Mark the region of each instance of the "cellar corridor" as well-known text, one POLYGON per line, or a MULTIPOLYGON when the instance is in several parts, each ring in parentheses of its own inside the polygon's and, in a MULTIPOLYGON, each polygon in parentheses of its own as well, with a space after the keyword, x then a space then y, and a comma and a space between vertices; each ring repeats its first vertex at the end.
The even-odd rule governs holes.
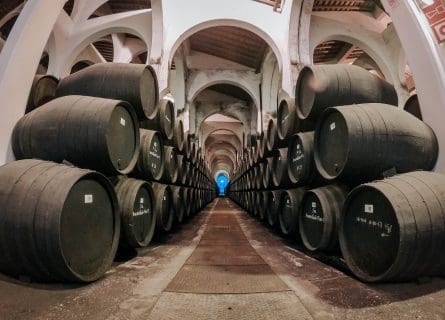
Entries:
POLYGON ((85 286, 61 284, 44 284, 28 283, 0 275, 0 320, 24 319, 86 319, 191 319, 195 320, 206 319, 365 319, 400 318, 407 315, 411 318, 422 319, 445 318, 445 312, 442 307, 445 302, 445 281, 441 279, 429 279, 415 283, 367 285, 340 271, 342 266, 329 266, 339 262, 327 261, 319 256, 308 256, 294 240, 287 240, 273 233, 227 198, 217 198, 189 223, 164 239, 159 239, 146 249, 139 249, 137 257, 116 263, 103 279, 85 286))

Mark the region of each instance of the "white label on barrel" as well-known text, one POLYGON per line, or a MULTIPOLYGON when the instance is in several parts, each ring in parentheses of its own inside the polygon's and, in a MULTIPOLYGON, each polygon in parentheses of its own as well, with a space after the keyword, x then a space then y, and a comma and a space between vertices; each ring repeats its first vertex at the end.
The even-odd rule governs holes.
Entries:
POLYGON ((140 204, 144 204, 144 198, 140 198, 140 204))
POLYGON ((85 194, 84 199, 84 203, 86 204, 93 203, 93 195, 91 194, 85 194))
POLYGON ((166 197, 164 195, 163 200, 166 201, 166 197))
POLYGON ((126 124, 126 120, 122 118, 120 120, 120 124, 123 126, 127 125, 126 124))
POLYGON ((330 130, 333 131, 336 127, 336 126, 335 122, 334 122, 330 124, 330 130))
POLYGON ((312 208, 316 208, 316 202, 312 202, 312 208))
POLYGON ((364 209, 365 213, 374 213, 374 209, 372 204, 365 204, 364 209))
POLYGON ((297 147, 297 149, 300 149, 300 144, 298 144, 297 147))

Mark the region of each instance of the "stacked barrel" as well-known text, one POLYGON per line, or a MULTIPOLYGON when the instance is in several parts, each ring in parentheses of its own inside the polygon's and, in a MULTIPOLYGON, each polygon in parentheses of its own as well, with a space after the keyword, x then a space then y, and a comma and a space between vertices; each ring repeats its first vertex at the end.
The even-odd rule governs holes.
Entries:
POLYGON ((361 68, 350 65, 307 66, 302 70, 297 81, 295 98, 281 101, 276 119, 270 120, 267 129, 251 148, 245 151, 246 156, 230 186, 230 197, 273 230, 302 242, 308 251, 319 251, 329 255, 341 255, 353 273, 360 279, 367 282, 408 280, 424 276, 440 276, 445 274, 445 259, 441 250, 445 245, 445 176, 431 172, 437 159, 438 145, 433 131, 417 115, 418 106, 414 108, 416 116, 396 106, 398 101, 396 92, 389 83, 361 68))
POLYGON ((38 281, 68 281, 89 282, 98 279, 109 269, 118 249, 128 250, 147 246, 155 235, 167 233, 203 208, 215 195, 208 171, 200 154, 196 151, 192 154, 184 151, 197 148, 185 141, 182 122, 175 119, 175 109, 172 101, 165 99, 159 101, 156 74, 150 66, 131 64, 106 63, 93 65, 61 80, 54 91, 53 78, 45 79, 52 85, 44 85, 45 78, 35 80, 28 105, 28 113, 18 121, 13 131, 12 147, 17 160, 0 168, 0 249, 0 271, 13 276, 26 276, 38 281), (38 85, 49 90, 38 89, 38 85))

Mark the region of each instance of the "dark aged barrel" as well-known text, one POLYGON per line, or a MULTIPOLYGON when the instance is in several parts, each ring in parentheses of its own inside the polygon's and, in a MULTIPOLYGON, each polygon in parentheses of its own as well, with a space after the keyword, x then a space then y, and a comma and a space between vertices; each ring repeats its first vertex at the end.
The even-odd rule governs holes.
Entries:
POLYGON ((348 105, 364 103, 384 103, 397 106, 398 100, 397 94, 393 86, 384 80, 360 67, 351 65, 338 64, 336 65, 323 65, 307 66, 302 69, 298 77, 295 94, 297 109, 297 113, 300 119, 316 119, 327 107, 348 105))
POLYGON ((191 205, 192 200, 191 189, 187 187, 183 187, 184 190, 183 193, 184 204, 183 202, 184 208, 184 212, 185 218, 189 218, 191 215, 192 214, 191 205))
POLYGON ((289 187, 293 185, 288 173, 288 148, 282 148, 278 149, 276 154, 273 158, 272 165, 272 182, 275 187, 283 187, 281 188, 289 187))
POLYGON ((399 173, 407 172, 418 169, 431 170, 434 166, 437 158, 438 148, 436 137, 430 127, 407 112, 388 105, 378 104, 365 104, 359 105, 330 108, 324 112, 318 124, 315 135, 314 148, 314 156, 317 168, 321 175, 327 179, 338 178, 353 181, 368 181, 381 177, 383 172, 392 169, 399 173))
POLYGON ((25 113, 29 113, 40 106, 54 99, 55 98, 56 90, 58 83, 58 79, 50 75, 35 75, 29 96, 25 113))
POLYGON ((267 219, 268 225, 272 228, 273 228, 277 227, 279 222, 278 211, 280 210, 279 206, 279 202, 281 191, 269 191, 268 200, 267 215, 267 219))
POLYGON ((182 153, 184 150, 185 141, 184 132, 183 121, 179 119, 177 119, 175 124, 173 138, 173 145, 177 147, 178 151, 182 153))
POLYGON ((323 180, 316 168, 313 151, 314 145, 314 132, 306 132, 293 135, 289 141, 288 160, 288 175, 290 180, 293 184, 304 185, 316 185, 322 182, 323 180))
POLYGON ((56 91, 57 96, 80 95, 99 97, 128 101, 134 107, 139 120, 152 119, 157 114, 159 101, 158 90, 158 84, 156 74, 152 67, 144 64, 110 63, 98 63, 83 69, 61 80, 56 91))
POLYGON ((270 177, 272 174, 272 169, 271 164, 268 163, 273 161, 273 158, 269 158, 271 159, 270 161, 268 157, 266 160, 266 162, 264 162, 264 169, 262 177, 263 181, 263 189, 265 189, 269 188, 270 182, 270 177))
POLYGON ((140 129, 140 139, 141 139, 139 156, 136 167, 134 172, 135 176, 143 178, 148 180, 152 180, 156 181, 160 180, 163 174, 164 170, 164 158, 163 145, 161 137, 159 132, 145 129, 140 129))
POLYGON ((278 135, 277 128, 276 119, 270 119, 268 124, 266 137, 267 135, 266 143, 267 151, 269 154, 274 150, 285 146, 286 145, 285 141, 281 140, 278 135))
POLYGON ((259 173, 257 177, 257 189, 265 189, 264 182, 264 178, 267 171, 267 161, 266 161, 259 163, 259 173))
POLYGON ((179 154, 177 156, 178 168, 178 172, 177 183, 179 184, 183 184, 185 183, 186 167, 186 160, 184 156, 185 155, 179 154))
POLYGON ((139 136, 139 130, 137 118, 132 107, 127 102, 99 98, 79 96, 68 96, 55 99, 22 117, 15 126, 12 141, 13 150, 17 159, 36 158, 58 162, 65 160, 79 167, 93 169, 109 175, 120 174, 126 174, 133 170, 138 158, 140 141, 139 136))
POLYGON ((415 116, 417 118, 421 120, 423 119, 422 115, 419 101, 418 96, 417 94, 414 94, 407 100, 404 106, 404 110, 415 116))
POLYGON ((258 219, 261 221, 265 221, 267 217, 267 212, 269 197, 269 191, 262 191, 258 192, 261 193, 260 200, 263 202, 260 202, 261 208, 258 213, 258 219))
POLYGON ((342 252, 351 271, 360 279, 367 282, 408 280, 424 276, 443 276, 445 272, 445 256, 442 251, 445 246, 445 176, 437 173, 419 171, 395 176, 384 180, 362 185, 354 189, 347 198, 343 211, 344 215, 340 227, 340 243, 342 252))
POLYGON ((168 140, 170 140, 173 138, 175 121, 175 109, 174 105, 172 101, 166 99, 162 99, 157 112, 153 118, 147 120, 141 121, 141 128, 158 131, 162 133, 163 137, 168 140))
POLYGON ((264 201, 263 196, 264 198, 263 192, 259 191, 255 193, 255 215, 260 221, 264 220, 264 218, 265 208, 263 207, 264 203, 264 201))
POLYGON ((283 99, 280 103, 278 107, 277 116, 277 129, 278 137, 283 140, 287 140, 294 134, 300 131, 301 124, 301 120, 297 116, 295 103, 295 99, 283 99))
POLYGON ((120 209, 121 223, 121 246, 126 247, 135 248, 148 246, 153 237, 156 223, 156 215, 154 212, 153 199, 154 197, 151 185, 147 182, 130 178, 120 178, 115 186, 117 196, 120 209))
POLYGON ((157 183, 153 183, 154 201, 155 205, 156 223, 156 232, 159 233, 168 232, 172 229, 174 218, 174 211, 173 196, 171 187, 168 185, 157 183))
POLYGON ((291 236, 296 236, 298 229, 298 221, 299 213, 303 197, 307 189, 303 187, 301 188, 288 190, 284 190, 280 195, 278 207, 280 208, 278 212, 279 222, 281 231, 284 235, 291 236))
POLYGON ((114 258, 119 241, 120 227, 119 209, 115 192, 108 179, 96 172, 39 160, 20 160, 0 167, 0 251, 0 270, 8 275, 19 276, 23 275, 39 281, 91 282, 98 279, 109 269, 114 258))
POLYGON ((178 224, 182 224, 184 220, 185 216, 185 200, 184 193, 185 189, 184 187, 176 186, 171 186, 172 190, 174 213, 175 211, 175 222, 178 224))
POLYGON ((178 164, 177 149, 174 147, 168 146, 164 146, 164 168, 161 180, 162 181, 169 184, 173 184, 176 183, 178 176, 178 164))
POLYGON ((312 251, 318 250, 325 251, 332 251, 338 248, 338 227, 341 216, 342 209, 349 190, 347 187, 340 185, 329 185, 327 186, 311 190, 307 192, 302 202, 299 220, 299 229, 302 240, 305 247, 312 251))

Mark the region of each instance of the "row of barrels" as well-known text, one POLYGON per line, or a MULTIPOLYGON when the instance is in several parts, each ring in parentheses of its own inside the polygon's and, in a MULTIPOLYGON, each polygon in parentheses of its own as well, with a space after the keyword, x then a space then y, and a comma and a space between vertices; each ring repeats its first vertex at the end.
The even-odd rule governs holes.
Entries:
POLYGON ((144 247, 148 245, 155 234, 163 234, 171 231, 174 226, 185 222, 215 197, 213 192, 193 188, 173 186, 133 179, 122 176, 114 179, 109 179, 98 172, 43 160, 27 159, 12 162, 0 168, 0 205, 2 209, 0 216, 0 271, 8 275, 29 277, 34 281, 53 281, 86 282, 97 280, 110 268, 118 248, 124 249, 144 247))
POLYGON ((406 281, 428 276, 444 277, 445 273, 445 260, 442 249, 445 244, 445 175, 424 171, 415 171, 360 185, 351 191, 345 185, 333 184, 313 189, 303 187, 289 190, 249 191, 230 192, 230 197, 242 207, 273 230, 302 243, 309 251, 319 251, 332 255, 341 254, 349 268, 356 277, 365 282, 406 281))
POLYGON ((40 281, 74 281, 87 282, 96 280, 109 268, 118 248, 125 250, 148 246, 154 235, 171 232, 174 226, 181 224, 211 201, 215 195, 208 171, 194 144, 184 138, 182 123, 176 120, 173 102, 167 98, 157 102, 157 82, 153 69, 144 65, 118 64, 100 64, 92 66, 61 80, 57 85, 55 97, 35 108, 18 121, 13 132, 12 147, 17 160, 0 168, 0 205, 3 209, 0 218, 0 246, 4 254, 0 259, 0 271, 13 276, 27 276, 40 281))
POLYGON ((443 266, 443 259, 438 259, 436 247, 427 249, 429 260, 415 249, 426 244, 421 237, 443 241, 444 231, 432 231, 445 216, 440 203, 444 200, 440 185, 445 177, 428 172, 434 167, 438 153, 437 139, 430 127, 409 112, 397 107, 397 94, 390 84, 361 68, 349 65, 307 66, 300 73, 297 83, 295 99, 286 99, 281 102, 276 119, 270 120, 267 129, 244 155, 229 187, 229 195, 242 206, 272 227, 301 240, 307 249, 323 251, 334 255, 340 248, 348 265, 356 276, 365 281, 402 280, 424 275, 438 275, 437 266, 443 266), (398 259, 406 259, 406 252, 419 255, 419 260, 406 268, 398 259), (420 181, 429 181, 419 186, 420 181), (408 200, 410 205, 401 205, 408 200), (412 247, 403 247, 407 242, 412 247))

